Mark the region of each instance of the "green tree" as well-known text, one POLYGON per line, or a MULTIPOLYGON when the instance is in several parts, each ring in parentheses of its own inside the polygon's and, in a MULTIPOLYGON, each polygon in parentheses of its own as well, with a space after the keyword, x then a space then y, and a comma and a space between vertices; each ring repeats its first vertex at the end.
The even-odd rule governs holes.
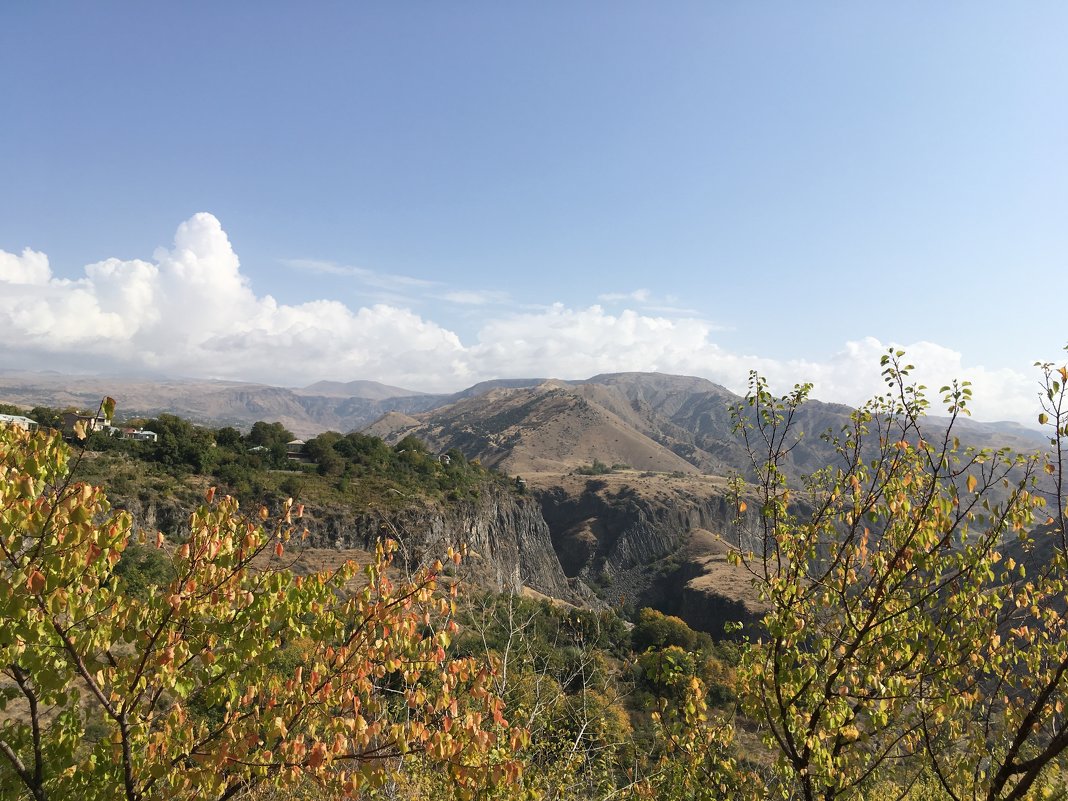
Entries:
MULTIPOLYGON (((1068 675, 1068 644, 1062 616, 1066 572, 1061 498, 1043 536, 1049 557, 1041 571, 1026 577, 1020 563, 1004 555, 1010 542, 1033 548, 1028 532, 1046 500, 1036 490, 1041 458, 962 446, 954 433, 959 416, 967 414, 971 393, 966 383, 944 386, 940 393, 949 422, 930 422, 923 388, 910 384, 898 351, 883 360, 889 391, 856 412, 846 429, 826 435, 838 459, 802 481, 783 472, 786 457, 800 439, 794 421, 810 387, 801 385, 785 397, 774 397, 754 374, 746 404, 734 411, 738 429, 751 455, 756 482, 735 485, 740 535, 736 559, 750 570, 768 610, 760 637, 744 651, 738 683, 747 711, 765 726, 767 740, 780 751, 779 774, 789 796, 807 799, 862 797, 882 781, 904 788, 935 777, 941 793, 954 800, 1030 798, 1068 745, 1068 723, 1061 714, 1068 675)), ((1058 440, 1068 424, 1059 404, 1064 389, 1049 365, 1044 367, 1058 440)))
POLYGON ((263 421, 257 421, 253 425, 247 440, 251 446, 261 446, 269 448, 276 445, 283 446, 294 439, 294 435, 279 422, 268 423, 263 421))
POLYGON ((687 650, 693 649, 698 640, 698 634, 694 631, 680 618, 666 615, 650 608, 642 608, 639 613, 637 621, 631 635, 634 649, 640 652, 650 648, 663 648, 669 646, 675 646, 687 650))
POLYGON ((428 453, 428 447, 426 443, 413 435, 407 435, 398 442, 394 449, 397 453, 424 454, 428 453))
POLYGON ((342 436, 339 432, 331 431, 327 431, 322 433, 315 437, 306 441, 304 448, 304 454, 309 458, 317 462, 325 455, 331 453, 337 455, 335 445, 342 440, 342 436))
POLYGON ((39 425, 51 428, 58 429, 62 428, 63 419, 61 412, 53 408, 41 406, 36 406, 31 410, 27 416, 36 421, 39 425))
POLYGON ((158 418, 146 421, 144 428, 156 432, 157 440, 153 443, 146 443, 146 451, 150 459, 178 471, 206 472, 215 460, 214 448, 215 442, 212 433, 172 414, 161 414, 158 418))
POLYGON ((111 509, 101 489, 72 482, 67 473, 70 452, 60 437, 0 427, 0 621, 0 797, 35 799, 228 799, 263 786, 286 787, 311 779, 334 797, 354 795, 388 780, 402 758, 432 763, 470 798, 477 787, 514 780, 520 768, 508 755, 522 733, 509 731, 486 665, 449 657, 455 590, 442 596, 435 583, 440 564, 400 582, 387 571, 394 543, 380 543, 372 564, 295 577, 283 565, 301 510, 288 504, 276 521, 262 508, 256 521, 243 517, 234 498, 215 500, 213 489, 191 520, 189 538, 179 542, 134 533, 128 515, 111 509), (135 564, 146 579, 137 590, 131 584, 135 564), (139 544, 159 554, 150 560, 130 545, 139 544))
POLYGON ((242 444, 242 436, 239 430, 230 426, 225 426, 216 431, 214 437, 218 446, 235 450, 239 449, 242 444))
POLYGON ((345 466, 345 461, 332 449, 323 452, 317 459, 317 471, 319 475, 328 476, 336 476, 344 472, 345 466))

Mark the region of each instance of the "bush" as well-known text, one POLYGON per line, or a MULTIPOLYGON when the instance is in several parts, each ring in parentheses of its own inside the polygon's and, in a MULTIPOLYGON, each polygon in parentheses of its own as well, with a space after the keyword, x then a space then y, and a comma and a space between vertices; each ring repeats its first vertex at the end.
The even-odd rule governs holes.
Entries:
POLYGON ((680 618, 666 615, 650 608, 644 608, 639 611, 637 620, 631 635, 633 648, 640 652, 650 648, 660 649, 675 646, 688 651, 694 648, 698 640, 698 633, 694 631, 680 618))
POLYGON ((575 470, 576 475, 603 475, 613 473, 615 468, 609 466, 597 459, 594 459, 592 465, 580 467, 575 470))

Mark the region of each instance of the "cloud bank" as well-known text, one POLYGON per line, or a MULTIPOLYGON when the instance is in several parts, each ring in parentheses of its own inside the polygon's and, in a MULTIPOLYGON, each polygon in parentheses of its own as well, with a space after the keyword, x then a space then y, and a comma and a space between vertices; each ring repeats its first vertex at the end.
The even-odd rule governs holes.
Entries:
MULTIPOLYGON (((255 294, 218 219, 201 212, 179 225, 171 248, 158 248, 151 261, 111 259, 88 265, 78 280, 54 277, 45 254, 28 249, 17 255, 0 250, 0 367, 92 371, 121 370, 256 381, 295 387, 325 378, 336 380, 368 379, 430 391, 453 391, 484 379, 508 377, 582 378, 609 371, 653 371, 703 376, 736 391, 744 390, 749 370, 759 370, 780 390, 800 381, 813 381, 815 397, 854 405, 883 390, 877 362, 890 345, 871 338, 846 343, 827 360, 782 360, 726 351, 713 340, 717 326, 693 317, 658 314, 649 307, 611 312, 600 305, 574 309, 560 304, 534 311, 514 311, 486 320, 473 343, 464 344, 454 332, 397 304, 380 303, 355 310, 332 299, 289 305, 255 294)), ((974 382, 976 418, 1034 421, 1035 376, 963 364, 962 354, 934 343, 917 342, 904 345, 922 383, 935 388, 955 377, 974 382)), ((473 305, 507 299, 503 293, 443 289, 440 296, 473 305)), ((635 300, 640 308, 652 298, 647 290, 603 296, 603 302, 635 300)), ((356 270, 323 262, 305 262, 301 268, 325 273, 356 270)))

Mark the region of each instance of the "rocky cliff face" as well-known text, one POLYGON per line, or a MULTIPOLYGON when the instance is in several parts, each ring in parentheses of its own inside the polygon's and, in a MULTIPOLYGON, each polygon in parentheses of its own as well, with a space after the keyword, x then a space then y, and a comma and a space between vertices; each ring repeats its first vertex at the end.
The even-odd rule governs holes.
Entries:
POLYGON ((553 542, 566 575, 593 579, 604 574, 611 577, 675 554, 687 543, 690 532, 699 529, 733 535, 735 513, 722 492, 699 495, 687 489, 640 490, 629 484, 627 477, 589 478, 580 492, 575 492, 564 486, 554 486, 537 492, 543 514, 553 534, 553 542))
POLYGON ((350 510, 331 510, 309 514, 305 522, 309 530, 309 544, 314 547, 347 548, 368 548, 378 537, 390 537, 401 543, 401 555, 410 566, 442 557, 448 548, 466 544, 469 554, 461 571, 478 584, 501 592, 518 592, 525 586, 547 595, 568 600, 580 600, 585 593, 579 582, 568 580, 553 549, 549 530, 536 500, 495 487, 487 487, 477 500, 450 503, 446 505, 414 505, 399 511, 371 511, 354 513, 350 510))
MULTIPOLYGON (((522 496, 500 485, 486 484, 477 499, 445 503, 415 502, 403 509, 383 511, 342 507, 305 509, 309 548, 338 553, 369 550, 378 537, 389 536, 401 543, 400 560, 409 567, 442 557, 448 548, 467 543, 468 557, 458 571, 470 584, 502 592, 518 592, 525 588, 581 605, 650 606, 681 617, 694 627, 722 637, 725 621, 755 622, 760 611, 746 574, 728 563, 725 555, 738 536, 735 512, 723 486, 706 477, 644 477, 633 472, 600 477, 560 476, 522 496)), ((193 501, 154 496, 150 499, 115 497, 116 504, 128 509, 142 529, 161 530, 174 539, 186 536, 193 501)))
POLYGON ((628 473, 587 479, 580 485, 577 477, 568 477, 561 486, 543 486, 537 493, 565 574, 597 587, 602 599, 615 606, 648 606, 682 617, 690 626, 722 637, 726 621, 754 624, 762 613, 746 572, 728 562, 727 553, 740 537, 745 541, 754 519, 739 521, 723 485, 700 479, 645 478, 628 473))
MULTIPOLYGON (((578 580, 568 580, 554 551, 548 526, 534 497, 517 495, 500 487, 487 485, 476 500, 431 505, 417 502, 405 509, 384 511, 345 508, 307 509, 303 522, 309 533, 306 546, 339 550, 370 550, 378 537, 391 537, 401 544, 400 558, 410 567, 444 557, 448 548, 467 544, 468 556, 458 572, 478 585, 501 592, 520 592, 525 586, 546 595, 579 603, 597 600, 578 580)), ((129 511, 138 527, 151 531, 160 530, 175 540, 187 535, 192 506, 173 499, 165 500, 115 497, 116 505, 129 511)))
POLYGON ((108 488, 108 496, 113 508, 127 511, 131 515, 135 530, 139 529, 150 533, 158 531, 163 532, 170 540, 177 540, 188 536, 190 517, 194 507, 192 503, 183 501, 173 497, 166 498, 157 496, 147 498, 140 496, 129 496, 112 488, 108 488))

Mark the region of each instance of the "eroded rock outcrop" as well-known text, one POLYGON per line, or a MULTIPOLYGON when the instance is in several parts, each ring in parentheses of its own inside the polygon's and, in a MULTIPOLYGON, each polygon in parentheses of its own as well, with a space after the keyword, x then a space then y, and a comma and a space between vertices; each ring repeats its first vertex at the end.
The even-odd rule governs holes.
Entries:
POLYGON ((539 487, 537 494, 565 573, 598 588, 599 595, 611 605, 650 607, 681 617, 692 627, 723 637, 726 622, 740 622, 749 627, 763 614, 746 571, 728 562, 729 549, 747 541, 754 522, 751 511, 740 521, 723 483, 704 477, 645 476, 631 472, 588 478, 574 476, 561 478, 556 485, 539 487))
MULTIPOLYGON (((400 558, 409 568, 444 557, 448 548, 466 544, 469 555, 457 572, 477 585, 500 592, 520 592, 525 586, 551 597, 579 603, 597 603, 596 597, 578 580, 568 578, 560 566, 540 505, 533 497, 521 495, 488 482, 474 499, 438 503, 414 499, 400 509, 358 509, 342 506, 318 508, 308 504, 302 522, 309 532, 304 547, 342 551, 372 549, 378 537, 391 537, 400 543, 400 558)), ((130 512, 137 527, 149 531, 163 531, 171 540, 188 536, 189 519, 196 502, 170 498, 145 499, 113 493, 115 505, 130 512)))
POLYGON ((410 566, 441 557, 448 548, 466 544, 469 554, 462 571, 479 585, 503 592, 518 592, 526 586, 543 594, 567 600, 579 600, 588 594, 578 581, 568 581, 553 549, 549 529, 536 500, 492 485, 482 490, 478 499, 436 504, 416 502, 403 509, 394 511, 372 510, 353 512, 349 509, 308 512, 309 545, 342 549, 370 547, 378 537, 392 537, 400 543, 402 557, 410 566))

